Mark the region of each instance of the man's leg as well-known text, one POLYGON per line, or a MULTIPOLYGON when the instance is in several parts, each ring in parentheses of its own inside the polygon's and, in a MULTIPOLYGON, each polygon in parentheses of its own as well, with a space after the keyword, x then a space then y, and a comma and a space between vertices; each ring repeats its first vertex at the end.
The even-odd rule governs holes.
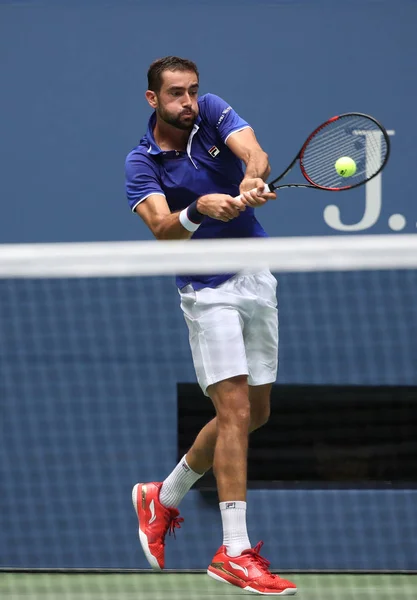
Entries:
POLYGON ((207 390, 212 400, 216 410, 217 428, 217 437, 215 441, 213 468, 216 479, 223 529, 223 543, 229 556, 234 557, 239 556, 243 551, 251 548, 247 531, 246 516, 247 464, 247 455, 250 415, 249 393, 246 376, 239 376, 218 383, 211 386, 207 390))
POLYGON ((201 430, 189 451, 164 482, 161 491, 160 497, 162 504, 169 498, 171 505, 176 506, 196 480, 198 473, 203 473, 214 465, 214 472, 216 477, 223 525, 223 543, 226 547, 229 556, 237 556, 245 549, 250 547, 246 524, 246 483, 248 434, 268 421, 270 410, 270 398, 271 384, 256 386, 248 386, 246 376, 237 376, 209 386, 208 391, 218 415, 201 430))
POLYGON ((217 427, 217 437, 215 442, 213 466, 220 502, 232 501, 246 501, 247 467, 247 453, 250 418, 249 392, 246 376, 238 376, 210 386, 207 391, 216 409, 217 427))
MULTIPOLYGON (((213 466, 214 456, 214 452, 217 436, 217 416, 203 427, 186 456, 187 463, 195 472, 203 474, 213 466)), ((272 384, 266 384, 257 386, 248 386, 249 394, 250 413, 249 434, 264 425, 268 420, 270 413, 270 396, 272 384)))
MULTIPOLYGON (((252 548, 247 534, 246 517, 246 497, 247 451, 250 416, 249 391, 246 381, 239 376, 230 380, 222 382, 209 391, 217 412, 217 435, 214 454, 214 471, 216 475, 223 529, 223 543, 214 556, 206 572, 214 579, 231 584, 249 591, 269 595, 291 595, 298 591, 295 584, 271 573, 269 569, 269 562, 260 555, 262 541, 252 548)), ((252 388, 252 407, 262 406, 269 408, 270 384, 252 388), (254 399, 260 400, 259 405, 254 399)), ((267 420, 269 410, 257 409, 262 412, 262 420, 267 420)))
MULTIPOLYGON (((163 483, 160 496, 161 502, 166 506, 177 507, 184 496, 199 478, 213 466, 215 448, 218 429, 218 417, 215 417, 201 430, 191 448, 163 483)), ((221 391, 226 386, 230 389, 239 387, 236 380, 242 379, 245 384, 245 390, 248 388, 250 414, 249 433, 257 429, 267 422, 270 412, 270 393, 272 385, 246 386, 246 376, 238 377, 210 386, 209 394, 220 386, 221 391), (226 382, 236 382, 233 386, 226 382)))

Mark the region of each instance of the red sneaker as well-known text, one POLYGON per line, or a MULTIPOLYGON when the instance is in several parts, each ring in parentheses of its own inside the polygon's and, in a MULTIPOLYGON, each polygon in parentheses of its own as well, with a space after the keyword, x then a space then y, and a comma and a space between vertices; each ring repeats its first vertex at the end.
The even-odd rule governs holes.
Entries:
POLYGON ((270 562, 260 555, 260 550, 264 542, 259 542, 254 548, 243 551, 239 557, 230 557, 226 554, 226 550, 225 546, 220 547, 207 570, 207 574, 216 580, 231 584, 241 588, 244 590, 264 595, 292 595, 296 593, 297 589, 295 584, 276 575, 272 574, 268 569, 270 562))
POLYGON ((165 537, 167 532, 175 534, 175 529, 181 527, 180 523, 183 522, 183 518, 179 517, 179 511, 175 508, 168 508, 162 505, 159 499, 159 494, 163 483, 152 483, 140 484, 135 485, 132 491, 132 500, 139 522, 139 528, 138 533, 142 548, 149 563, 154 570, 162 570, 164 566, 165 537))

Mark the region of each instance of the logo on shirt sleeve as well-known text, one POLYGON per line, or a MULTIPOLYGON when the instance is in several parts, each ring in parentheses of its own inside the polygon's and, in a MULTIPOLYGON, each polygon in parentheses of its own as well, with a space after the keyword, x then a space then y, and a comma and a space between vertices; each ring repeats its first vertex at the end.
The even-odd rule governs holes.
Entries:
POLYGON ((219 119, 216 125, 217 130, 219 126, 222 122, 226 116, 228 112, 232 110, 232 108, 233 107, 229 106, 227 108, 223 110, 219 119))
POLYGON ((212 146, 208 151, 210 155, 214 158, 220 153, 220 151, 216 146, 212 146))

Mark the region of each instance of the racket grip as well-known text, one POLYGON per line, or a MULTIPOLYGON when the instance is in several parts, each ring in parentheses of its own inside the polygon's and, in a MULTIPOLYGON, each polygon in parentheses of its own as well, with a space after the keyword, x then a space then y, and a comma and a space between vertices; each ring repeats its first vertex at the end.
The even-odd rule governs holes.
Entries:
MULTIPOLYGON (((272 191, 269 184, 265 183, 263 193, 270 193, 272 191)), ((237 200, 241 200, 241 195, 240 195, 235 198, 237 200)), ((253 188, 253 189, 249 191, 256 191, 257 188, 253 188)))

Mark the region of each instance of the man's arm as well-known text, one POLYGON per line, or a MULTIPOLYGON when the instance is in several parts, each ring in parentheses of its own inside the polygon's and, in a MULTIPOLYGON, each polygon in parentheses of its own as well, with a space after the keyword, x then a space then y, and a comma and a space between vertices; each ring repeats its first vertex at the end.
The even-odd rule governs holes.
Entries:
POLYGON ((179 220, 179 213, 171 213, 165 197, 158 194, 152 194, 142 202, 136 206, 135 211, 142 219, 156 238, 160 240, 177 239, 189 239, 193 233, 184 228, 179 220))
POLYGON ((245 163, 246 167, 245 178, 253 179, 258 178, 265 180, 269 175, 271 170, 269 164, 267 153, 263 151, 256 138, 255 134, 251 128, 248 127, 240 131, 233 133, 227 138, 226 145, 231 149, 233 153, 245 163))
MULTIPOLYGON (((143 220, 158 240, 185 240, 191 238, 193 232, 186 229, 180 221, 180 212, 171 213, 165 197, 159 194, 152 194, 136 206, 135 211, 143 220)), ((199 214, 226 222, 238 216, 241 211, 245 210, 245 205, 226 194, 209 194, 199 198, 194 204, 199 214)))
POLYGON ((276 199, 276 193, 263 193, 264 183, 271 171, 267 154, 260 146, 252 129, 246 128, 230 135, 227 139, 226 144, 234 154, 244 162, 246 166, 245 175, 240 185, 240 192, 244 194, 244 199, 249 206, 259 206, 272 199, 276 199), (257 189, 250 194, 245 193, 257 189))

